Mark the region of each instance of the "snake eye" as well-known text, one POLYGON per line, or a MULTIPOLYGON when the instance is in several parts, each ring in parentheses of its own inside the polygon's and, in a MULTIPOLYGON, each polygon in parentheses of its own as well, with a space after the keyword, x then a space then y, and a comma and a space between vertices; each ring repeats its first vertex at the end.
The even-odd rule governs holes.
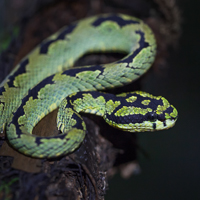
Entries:
POLYGON ((150 112, 148 116, 148 120, 152 121, 156 121, 157 117, 157 114, 154 112, 150 112))

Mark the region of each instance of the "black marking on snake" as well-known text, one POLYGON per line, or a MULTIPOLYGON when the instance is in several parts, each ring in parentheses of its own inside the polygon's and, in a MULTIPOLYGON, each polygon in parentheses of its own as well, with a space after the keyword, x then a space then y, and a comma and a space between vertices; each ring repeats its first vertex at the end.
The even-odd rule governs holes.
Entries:
MULTIPOLYGON (((128 106, 128 107, 132 106, 137 107, 142 109, 151 108, 152 110, 156 110, 158 105, 164 106, 163 105, 163 101, 161 99, 157 100, 158 99, 152 99, 149 97, 144 97, 140 95, 135 93, 133 94, 129 93, 131 94, 127 94, 125 98, 123 97, 118 96, 115 100, 118 101, 122 102, 121 103, 117 109, 121 109, 124 106, 128 106), (127 100, 126 99, 132 96, 133 96, 133 95, 138 98, 132 103, 131 102, 127 102, 127 100), (144 100, 150 100, 149 104, 147 105, 145 105, 141 103, 144 100)), ((114 111, 115 113, 115 110, 114 111)))
POLYGON ((134 58, 137 56, 138 53, 139 55, 140 51, 141 51, 149 46, 149 43, 145 42, 145 40, 144 33, 141 31, 135 31, 137 32, 135 33, 140 35, 139 48, 134 51, 131 55, 117 62, 118 63, 132 63, 134 58))
POLYGON ((115 22, 121 27, 131 24, 139 24, 139 22, 137 21, 132 20, 128 20, 124 19, 119 16, 115 15, 109 15, 111 16, 101 17, 100 17, 91 24, 95 27, 96 27, 100 25, 104 22, 107 21, 111 21, 115 22))
MULTIPOLYGON (((82 94, 77 93, 77 94, 71 97, 67 96, 69 97, 66 97, 67 103, 65 106, 65 110, 67 108, 71 108, 74 112, 71 118, 75 120, 76 122, 77 123, 73 126, 71 127, 73 128, 77 128, 83 130, 84 130, 84 127, 82 125, 82 119, 81 117, 73 108, 72 102, 78 98, 83 98, 82 94)), ((80 93, 82 93, 81 91, 80 93)))
MULTIPOLYGON (((158 99, 152 99, 149 97, 143 97, 138 94, 134 94, 135 97, 136 95, 137 99, 133 103, 127 102, 126 99, 127 98, 131 97, 133 94, 130 93, 131 94, 126 95, 126 98, 122 97, 117 97, 113 100, 118 101, 119 101, 122 103, 118 106, 117 106, 111 114, 107 114, 107 118, 111 120, 112 121, 114 121, 119 124, 136 123, 142 123, 145 121, 152 121, 152 117, 151 113, 147 112, 146 114, 133 114, 122 116, 115 116, 116 111, 119 110, 125 106, 129 106, 128 107, 132 106, 143 109, 150 108, 154 111, 156 110, 158 105, 163 105, 163 101, 161 99, 157 100, 158 99), (149 104, 147 105, 145 105, 141 103, 143 100, 151 100, 149 104)), ((165 116, 163 112, 162 114, 158 115, 155 116, 155 119, 157 119, 161 121, 163 121, 165 120, 165 116)), ((171 113, 171 110, 167 110, 168 113, 171 113)), ((153 126, 155 126, 154 124, 153 126)))
MULTIPOLYGON (((113 121, 118 124, 128 124, 130 123, 134 124, 139 123, 143 123, 145 121, 151 121, 151 119, 149 119, 149 113, 144 114, 146 115, 140 114, 133 114, 122 116, 115 116, 114 113, 115 112, 111 113, 110 115, 108 114, 106 114, 107 119, 108 119, 112 121, 113 121)), ((153 129, 156 126, 156 123, 153 123, 153 129)))
POLYGON ((156 123, 153 123, 153 128, 155 131, 156 127, 156 123))
MULTIPOLYGON (((162 118, 163 116, 163 120, 165 117, 165 115, 164 117, 165 113, 171 114, 169 113, 173 113, 173 108, 171 106, 167 108, 164 112, 162 118)), ((171 116, 170 115, 171 119, 175 119, 175 118, 171 116)))
POLYGON ((19 150, 24 147, 26 146, 23 144, 20 146, 18 146, 18 150, 19 150))
POLYGON ((67 103, 66 105, 65 108, 69 107, 67 104, 71 104, 70 101, 73 102, 78 99, 81 98, 79 99, 83 99, 83 94, 88 92, 78 92, 76 93, 72 96, 68 96, 66 97, 67 103))
POLYGON ((26 149, 31 150, 32 148, 32 146, 30 146, 27 144, 21 144, 21 146, 18 146, 18 150, 19 150, 24 147, 26 147, 26 149))
POLYGON ((133 73, 136 74, 134 75, 140 76, 142 75, 136 72, 133 73))
POLYGON ((37 137, 35 138, 35 142, 37 145, 38 146, 44 143, 45 142, 41 141, 45 139, 46 140, 51 140, 52 138, 57 139, 59 139, 64 140, 64 138, 67 143, 67 141, 70 139, 65 139, 65 138, 66 136, 66 134, 58 134, 60 135, 56 135, 52 137, 53 136, 49 137, 37 137))
MULTIPOLYGON (((4 91, 5 93, 5 87, 4 86, 0 88, 0 94, 1 96, 4 91)), ((1 103, 3 103, 2 101, 1 103)))
POLYGON ((136 114, 121 116, 115 116, 113 113, 109 115, 107 113, 106 116, 109 120, 113 121, 118 124, 127 124, 131 123, 133 124, 138 123, 142 123, 147 120, 147 116, 145 115, 140 114, 136 114))
POLYGON ((115 100, 116 96, 113 94, 109 93, 105 93, 97 91, 94 91, 90 92, 90 93, 94 99, 98 98, 99 96, 103 96, 106 102, 110 100, 116 101, 115 100))
POLYGON ((11 123, 15 124, 16 128, 16 134, 18 135, 18 139, 22 133, 23 134, 20 128, 20 124, 19 126, 18 121, 19 117, 24 115, 25 113, 23 107, 29 99, 31 97, 33 97, 33 99, 37 99, 38 97, 38 92, 39 92, 41 88, 45 87, 45 85, 49 84, 53 84, 54 82, 52 80, 54 76, 54 75, 48 77, 42 81, 37 85, 28 91, 28 93, 22 100, 22 101, 21 105, 20 105, 15 113, 13 113, 14 115, 12 119, 11 123))
POLYGON ((86 71, 95 71, 99 70, 100 72, 100 73, 97 77, 103 73, 105 68, 102 68, 104 67, 100 65, 96 65, 94 66, 88 67, 74 68, 63 71, 62 74, 62 75, 66 74, 64 75, 69 75, 73 77, 76 77, 78 73, 86 71))
POLYGON ((9 87, 16 87, 14 85, 14 81, 17 76, 22 74, 25 73, 26 73, 26 66, 27 66, 29 62, 28 58, 24 60, 18 65, 20 65, 18 69, 16 70, 14 74, 9 77, 9 79, 8 83, 7 83, 9 87))
MULTIPOLYGON (((24 111, 23 107, 25 103, 25 102, 22 101, 22 104, 20 105, 15 113, 13 113, 14 115, 11 122, 7 125, 10 126, 12 124, 14 124, 16 129, 16 134, 18 137, 19 139, 22 134, 23 134, 20 128, 20 126, 18 122, 19 117, 24 115, 25 114, 24 111)), ((26 96, 23 100, 25 99, 26 101, 26 96)))
MULTIPOLYGON (((165 119, 166 121, 165 116, 165 114, 168 113, 168 114, 173 113, 173 109, 171 106, 169 107, 164 111, 163 112, 162 114, 158 115, 158 120, 163 121, 164 126, 167 126, 166 123, 165 119)), ((171 119, 177 119, 175 118, 171 116, 170 115, 171 119)))
MULTIPOLYGON (((163 125, 166 126, 167 126, 166 123, 165 119, 166 121, 165 114, 168 113, 169 114, 173 112, 173 108, 171 106, 169 107, 164 111, 163 112, 162 114, 158 115, 158 120, 163 121, 163 125)), ((171 119, 176 119, 172 117, 171 117, 171 119)))
MULTIPOLYGON (((67 102, 66 103, 64 109, 69 108, 71 107, 71 98, 69 96, 66 97, 65 98, 67 102)), ((61 134, 62 133, 61 130, 59 130, 61 134)), ((72 97, 73 98, 73 97, 72 97)), ((60 129, 60 128, 59 128, 60 129)))
POLYGON ((41 44, 40 49, 40 54, 46 54, 48 51, 49 46, 53 43, 58 40, 64 40, 67 34, 69 34, 73 31, 76 26, 76 24, 71 24, 73 25, 70 25, 59 34, 56 39, 47 41, 45 41, 41 44))
POLYGON ((30 96, 28 97, 32 96, 34 98, 32 99, 37 99, 38 97, 38 95, 39 91, 47 85, 49 84, 53 84, 54 83, 53 79, 54 75, 52 75, 48 77, 41 81, 41 82, 31 89, 29 91, 27 96, 30 96))
POLYGON ((84 127, 82 125, 82 119, 79 114, 78 116, 77 113, 73 113, 72 118, 73 119, 75 119, 76 123, 74 127, 71 128, 75 128, 79 129, 84 130, 84 127))
POLYGON ((158 120, 163 121, 164 123, 165 119, 165 115, 166 111, 165 111, 161 114, 160 114, 157 116, 158 120))
POLYGON ((73 25, 70 25, 63 31, 57 36, 57 40, 60 40, 58 39, 63 40, 64 40, 67 34, 71 33, 74 29, 76 26, 76 24, 71 24, 73 25))
POLYGON ((20 128, 20 126, 18 122, 19 116, 23 116, 24 112, 23 107, 20 106, 17 110, 13 117, 11 123, 7 126, 10 126, 10 124, 15 124, 16 132, 17 137, 20 138, 23 133, 22 132, 20 128), (20 115, 17 115, 18 114, 20 115))

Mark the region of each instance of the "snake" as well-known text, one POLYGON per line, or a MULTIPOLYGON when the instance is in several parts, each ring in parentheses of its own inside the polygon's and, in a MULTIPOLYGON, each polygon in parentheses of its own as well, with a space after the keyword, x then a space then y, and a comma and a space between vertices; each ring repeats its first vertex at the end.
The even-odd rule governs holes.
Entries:
POLYGON ((38 158, 52 158, 69 154, 77 149, 81 144, 84 139, 87 132, 86 126, 81 116, 81 113, 90 113, 102 117, 109 125, 121 130, 131 132, 139 132, 163 130, 173 127, 178 117, 177 109, 172 105, 163 96, 154 96, 146 92, 140 91, 136 91, 114 95, 110 93, 105 93, 103 90, 127 85, 137 79, 149 69, 154 61, 156 54, 156 42, 154 34, 147 24, 142 20, 135 17, 122 14, 110 14, 108 13, 90 17, 80 20, 62 28, 57 32, 47 38, 37 46, 26 56, 21 60, 0 85, 0 129, 5 132, 9 143, 14 149, 27 156, 38 158), (85 54, 95 53, 117 52, 127 54, 123 58, 112 63, 77 67, 73 67, 74 63, 85 54), (57 128, 61 133, 53 136, 45 136, 33 135, 32 132, 37 123, 49 113, 58 108, 57 121, 57 128))

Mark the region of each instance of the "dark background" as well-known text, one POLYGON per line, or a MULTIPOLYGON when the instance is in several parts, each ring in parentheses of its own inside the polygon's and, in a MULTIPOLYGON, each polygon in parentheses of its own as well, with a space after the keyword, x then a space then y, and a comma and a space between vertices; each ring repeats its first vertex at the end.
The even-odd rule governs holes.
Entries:
POLYGON ((175 52, 173 51, 170 57, 169 63, 170 71, 165 77, 157 77, 154 73, 150 73, 143 86, 143 90, 147 91, 156 95, 161 95, 167 98, 177 109, 179 113, 179 118, 175 126, 171 129, 157 133, 139 133, 137 134, 140 145, 148 152, 149 158, 144 157, 139 151, 139 163, 141 167, 141 174, 134 176, 127 180, 122 179, 119 175, 115 176, 109 183, 109 189, 107 193, 106 199, 113 200, 163 200, 183 200, 190 199, 195 200, 200 199, 200 129, 199 131, 200 119, 200 57, 199 51, 200 41, 200 10, 199 12, 200 5, 199 1, 194 1, 182 0, 178 2, 182 15, 182 33, 178 47, 175 52))

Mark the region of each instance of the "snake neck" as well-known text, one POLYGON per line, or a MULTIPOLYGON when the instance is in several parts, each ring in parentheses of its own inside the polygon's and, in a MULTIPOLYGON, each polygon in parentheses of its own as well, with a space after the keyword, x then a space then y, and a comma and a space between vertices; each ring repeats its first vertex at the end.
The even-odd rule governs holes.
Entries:
POLYGON ((66 106, 71 108, 78 113, 82 112, 85 113, 95 114, 95 115, 103 117, 106 113, 107 111, 112 112, 113 110, 120 102, 119 103, 115 102, 116 96, 112 94, 105 93, 96 91, 93 91, 89 92, 82 92, 74 93, 70 95, 66 98, 66 102, 64 103, 66 106))

